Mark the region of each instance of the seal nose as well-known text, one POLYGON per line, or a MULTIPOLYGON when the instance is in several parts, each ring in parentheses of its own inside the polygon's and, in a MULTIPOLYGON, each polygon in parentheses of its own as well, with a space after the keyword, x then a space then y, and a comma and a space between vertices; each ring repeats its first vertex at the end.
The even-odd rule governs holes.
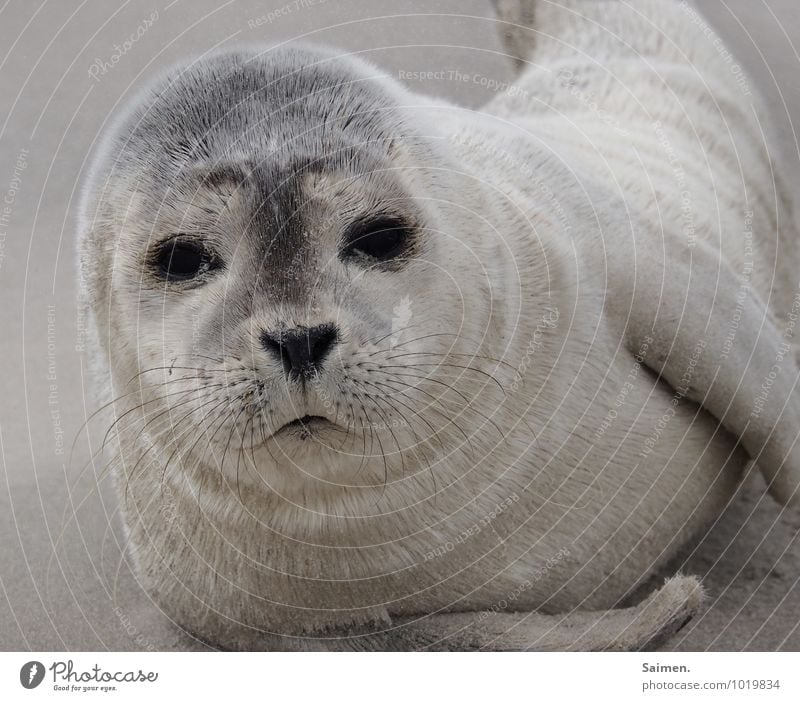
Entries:
POLYGON ((310 328, 303 327, 281 331, 276 333, 264 332, 261 338, 262 344, 266 351, 281 361, 287 376, 304 376, 319 370, 323 361, 338 340, 338 333, 336 327, 329 323, 310 328))

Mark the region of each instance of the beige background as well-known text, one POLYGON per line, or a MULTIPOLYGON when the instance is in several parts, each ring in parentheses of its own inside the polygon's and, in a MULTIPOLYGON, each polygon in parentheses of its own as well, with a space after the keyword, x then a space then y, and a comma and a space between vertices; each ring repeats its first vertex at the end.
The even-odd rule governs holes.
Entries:
MULTIPOLYGON (((0 340, 2 371, 0 414, 0 649, 201 649, 161 615, 138 588, 121 556, 119 523, 107 481, 98 489, 93 465, 81 473, 89 455, 84 433, 70 457, 72 442, 86 419, 83 386, 84 355, 76 351, 74 224, 76 197, 90 152, 108 117, 148 76, 181 57, 224 44, 304 38, 362 52, 395 75, 402 71, 455 69, 503 81, 510 78, 510 64, 503 55, 492 24, 489 0, 298 0, 234 0, 9 1, 0 10, 0 340), (126 53, 116 50, 155 12, 159 16, 126 53), (113 65, 103 74, 89 75, 97 61, 113 65), (267 14, 281 7, 289 8, 273 20, 267 14)), ((703 576, 713 601, 705 614, 682 631, 671 645, 680 649, 800 649, 800 553, 797 540, 800 514, 780 515, 755 476, 711 533, 677 565, 703 576)), ((800 186, 800 161, 794 127, 800 113, 800 4, 795 0, 698 0, 699 5, 769 97, 776 128, 775 154, 789 161, 800 186)), ((414 86, 476 108, 492 95, 476 83, 439 81, 414 86)))

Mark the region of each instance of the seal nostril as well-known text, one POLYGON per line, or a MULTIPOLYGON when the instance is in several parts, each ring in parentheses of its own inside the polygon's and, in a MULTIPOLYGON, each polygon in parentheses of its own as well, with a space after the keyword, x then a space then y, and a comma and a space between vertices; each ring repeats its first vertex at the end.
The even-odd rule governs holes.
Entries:
POLYGON ((335 343, 338 337, 335 327, 330 324, 313 329, 314 336, 312 341, 311 330, 309 333, 309 339, 312 346, 312 359, 315 364, 321 363, 328 354, 335 343))
POLYGON ((267 352, 281 360, 284 370, 288 376, 300 376, 319 370, 322 363, 338 339, 338 332, 334 324, 325 324, 310 328, 297 328, 274 333, 264 332, 261 337, 262 345, 267 352))
POLYGON ((290 358, 283 348, 280 334, 271 334, 265 331, 261 336, 262 347, 271 355, 281 361, 284 369, 287 375, 292 371, 292 364, 290 358))

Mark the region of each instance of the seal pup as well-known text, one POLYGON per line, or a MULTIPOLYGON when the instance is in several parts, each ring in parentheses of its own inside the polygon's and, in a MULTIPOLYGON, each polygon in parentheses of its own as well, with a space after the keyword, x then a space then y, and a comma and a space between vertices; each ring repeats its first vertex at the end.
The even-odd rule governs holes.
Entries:
MULTIPOLYGON (((80 222, 81 297, 93 322, 96 386, 115 414, 106 438, 131 554, 140 581, 166 614, 193 635, 227 649, 637 649, 656 645, 697 611, 703 596, 697 580, 679 575, 638 604, 635 592, 720 514, 753 458, 779 502, 797 506, 800 467, 793 327, 796 253, 785 187, 760 141, 759 125, 724 62, 685 8, 672 0, 610 1, 566 0, 520 7, 509 50, 521 66, 516 82, 477 113, 419 96, 362 60, 312 47, 248 48, 214 54, 173 69, 143 91, 105 136, 84 191, 80 222)), ((504 3, 503 19, 514 22, 513 5, 504 3)))

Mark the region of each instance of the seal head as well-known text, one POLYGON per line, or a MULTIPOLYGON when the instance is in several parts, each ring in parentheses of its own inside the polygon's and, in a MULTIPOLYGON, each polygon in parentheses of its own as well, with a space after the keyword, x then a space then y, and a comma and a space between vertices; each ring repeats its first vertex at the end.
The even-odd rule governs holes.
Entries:
POLYGON ((147 90, 108 138, 90 185, 83 267, 90 274, 94 309, 117 394, 138 386, 143 433, 193 479, 205 480, 207 471, 222 473, 241 489, 264 481, 283 495, 340 485, 385 485, 397 469, 406 474, 430 470, 430 462, 461 448, 476 430, 465 424, 478 416, 458 406, 498 381, 470 362, 498 338, 500 304, 492 312, 486 296, 502 296, 500 239, 485 234, 479 211, 482 196, 451 164, 427 105, 361 61, 313 48, 225 52, 173 71, 147 90), (475 189, 471 210, 461 204, 475 189))

